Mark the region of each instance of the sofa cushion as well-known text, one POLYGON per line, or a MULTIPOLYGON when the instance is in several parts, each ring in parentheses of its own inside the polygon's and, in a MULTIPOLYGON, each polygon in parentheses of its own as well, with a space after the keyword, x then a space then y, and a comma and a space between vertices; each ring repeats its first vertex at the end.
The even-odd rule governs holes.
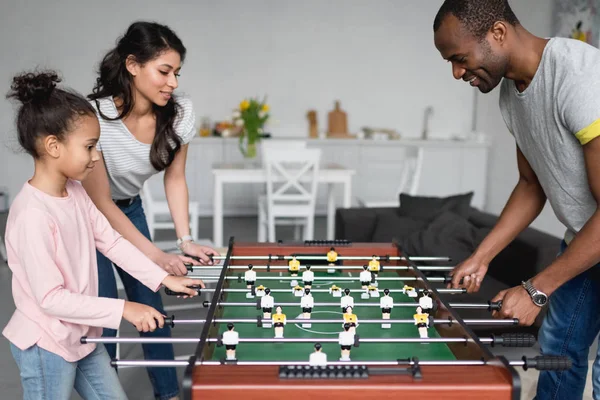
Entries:
POLYGON ((400 206, 398 210, 399 215, 428 221, 432 221, 440 214, 446 211, 451 211, 460 216, 466 219, 472 211, 470 205, 474 194, 473 192, 461 194, 447 197, 435 197, 413 196, 403 193, 400 194, 400 206))
POLYGON ((390 242, 395 240, 399 242, 405 239, 407 236, 423 229, 427 226, 427 222, 422 220, 401 216, 400 216, 395 213, 379 214, 377 215, 376 222, 371 240, 373 242, 390 242))
POLYGON ((445 211, 440 214, 424 229, 420 231, 412 233, 401 242, 402 249, 410 255, 429 256, 446 256, 451 258, 451 262, 456 264, 461 262, 470 256, 476 247, 478 235, 478 229, 474 226, 466 219, 455 213, 450 211, 445 211))

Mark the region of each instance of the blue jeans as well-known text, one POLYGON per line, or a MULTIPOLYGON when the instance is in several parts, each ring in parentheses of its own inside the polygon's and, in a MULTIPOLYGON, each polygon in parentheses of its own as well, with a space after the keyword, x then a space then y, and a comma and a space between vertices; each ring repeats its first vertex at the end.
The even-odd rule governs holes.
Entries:
MULTIPOLYGON (((165 315, 162 300, 159 292, 155 293, 126 272, 117 266, 117 271, 123 283, 128 301, 149 305, 165 315)), ((179 387, 175 368, 169 367, 149 367, 147 370, 156 398, 162 400, 177 396, 179 392, 179 387)), ((99 283, 99 297, 118 298, 116 281, 114 275, 111 261, 103 255, 97 251, 97 256, 99 283)), ((150 240, 150 235, 140 197, 138 195, 131 205, 120 208, 141 233, 150 240)), ((172 344, 142 344, 145 360, 174 360, 174 352, 172 344)), ((146 333, 140 332, 141 337, 171 337, 171 327, 165 324, 164 328, 146 333)), ((111 358, 116 358, 116 344, 104 344, 111 358)), ((103 337, 115 337, 118 331, 104 328, 103 337)))
POLYGON ((84 358, 76 362, 68 362, 58 355, 34 345, 25 350, 20 349, 11 343, 10 346, 12 354, 19 368, 24 395, 24 400, 66 400, 70 399, 74 387, 84 400, 128 400, 123 390, 115 370, 110 366, 110 359, 103 345, 98 345, 94 351, 84 358))
MULTIPOLYGON (((573 362, 572 369, 564 371, 541 371, 539 376, 536 400, 573 400, 582 399, 588 370, 588 356, 590 347, 600 330, 600 270, 600 264, 589 269, 566 283, 553 293, 549 300, 549 308, 539 333, 539 340, 542 354, 568 356, 573 362)), ((593 394, 594 399, 600 399, 600 350, 596 357, 592 372, 593 394)), ((564 240, 561 245, 561 253, 567 248, 564 240)))

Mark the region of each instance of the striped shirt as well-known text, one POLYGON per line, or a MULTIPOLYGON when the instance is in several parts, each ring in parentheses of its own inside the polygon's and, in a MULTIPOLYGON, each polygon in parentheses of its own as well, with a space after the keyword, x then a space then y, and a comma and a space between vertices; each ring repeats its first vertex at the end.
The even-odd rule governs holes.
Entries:
MULTIPOLYGON (((108 176, 112 198, 118 200, 132 198, 139 194, 145 181, 158 172, 152 165, 150 159, 151 144, 141 142, 131 133, 122 120, 106 120, 99 115, 96 102, 92 100, 91 103, 96 110, 100 125, 100 138, 97 145, 98 151, 102 152, 108 176)), ((186 98, 178 98, 177 101, 179 105, 177 118, 174 123, 175 132, 180 137, 182 145, 189 143, 195 134, 195 116, 191 100, 186 98)), ((98 99, 99 108, 106 117, 113 118, 119 115, 112 96, 98 99)))

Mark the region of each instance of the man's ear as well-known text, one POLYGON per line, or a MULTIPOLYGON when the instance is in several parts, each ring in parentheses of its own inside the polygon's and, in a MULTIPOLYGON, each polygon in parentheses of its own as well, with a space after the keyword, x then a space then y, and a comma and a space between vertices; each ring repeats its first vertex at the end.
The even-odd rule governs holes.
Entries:
POLYGON ((496 21, 498 22, 495 22, 490 31, 492 39, 501 46, 506 40, 507 32, 508 32, 508 28, 505 22, 501 21, 496 21))

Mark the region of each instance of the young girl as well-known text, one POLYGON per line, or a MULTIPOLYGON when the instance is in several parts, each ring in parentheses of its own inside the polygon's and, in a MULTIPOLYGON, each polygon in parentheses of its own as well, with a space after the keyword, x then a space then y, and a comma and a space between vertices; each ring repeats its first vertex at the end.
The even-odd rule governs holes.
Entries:
MULTIPOLYGON (((101 153, 98 167, 82 182, 90 197, 114 228, 156 263, 170 273, 181 275, 188 273, 183 262, 197 263, 192 258, 164 253, 152 243, 139 194, 146 180, 164 169, 164 186, 177 237, 176 244, 183 253, 198 257, 205 263, 210 263, 208 255, 217 255, 216 250, 193 243, 190 233, 188 208, 189 202, 185 171, 188 144, 194 136, 194 113, 191 101, 174 95, 186 49, 175 33, 166 26, 148 22, 134 22, 118 41, 117 46, 107 53, 100 64, 99 76, 90 99, 97 111, 101 132, 97 148, 101 153)), ((179 391, 175 368, 147 368, 156 398, 162 400, 175 398, 179 391)), ((128 274, 117 268, 129 300, 150 305, 162 312, 163 306, 161 298, 128 274)), ((105 297, 117 297, 117 288, 111 263, 103 254, 98 254, 99 293, 105 297)), ((144 355, 147 360, 174 359, 173 345, 169 344, 143 344, 144 355)), ((142 336, 170 337, 170 327, 166 327, 142 336)), ((109 354, 114 358, 116 350, 114 345, 106 345, 109 354)), ((116 331, 105 329, 104 336, 116 336, 116 331)))
POLYGON ((10 209, 6 231, 8 264, 13 274, 12 287, 16 310, 2 334, 10 341, 11 351, 19 368, 25 399, 69 399, 73 386, 84 399, 126 399, 104 346, 79 343, 82 336, 100 337, 101 327, 118 328, 122 318, 134 324, 139 331, 152 331, 164 325, 163 315, 154 308, 134 302, 98 297, 98 280, 95 248, 139 279, 154 292, 162 286, 194 296, 196 292, 188 287, 202 282, 188 278, 170 276, 114 230, 89 198, 80 183, 94 168, 99 156, 96 147, 100 131, 94 110, 84 98, 72 92, 54 87, 60 81, 54 72, 23 74, 14 78, 8 97, 18 99, 22 104, 18 112, 17 123, 18 138, 21 145, 34 159, 35 173, 16 196, 10 209))

